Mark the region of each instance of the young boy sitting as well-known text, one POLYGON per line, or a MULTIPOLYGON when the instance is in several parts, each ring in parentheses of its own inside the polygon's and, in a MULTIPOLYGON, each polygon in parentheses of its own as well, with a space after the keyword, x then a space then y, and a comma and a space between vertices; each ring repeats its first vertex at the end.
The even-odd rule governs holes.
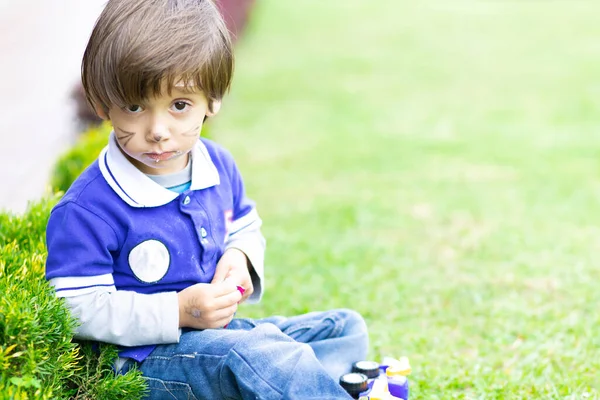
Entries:
POLYGON ((223 95, 229 89, 234 64, 228 32, 214 3, 208 0, 110 0, 97 22, 86 49, 82 67, 82 79, 87 98, 99 116, 112 122, 113 132, 97 161, 84 171, 52 211, 47 228, 47 278, 80 322, 76 335, 80 338, 120 345, 120 356, 114 365, 121 374, 135 366, 145 375, 149 389, 149 398, 262 399, 319 399, 350 398, 337 383, 338 377, 349 370, 352 362, 366 358, 368 337, 365 323, 358 313, 348 310, 316 312, 289 318, 275 317, 258 320, 234 318, 239 302, 261 300, 265 242, 260 230, 261 222, 254 203, 246 196, 242 179, 231 154, 213 142, 198 138, 205 119, 218 113, 223 95))

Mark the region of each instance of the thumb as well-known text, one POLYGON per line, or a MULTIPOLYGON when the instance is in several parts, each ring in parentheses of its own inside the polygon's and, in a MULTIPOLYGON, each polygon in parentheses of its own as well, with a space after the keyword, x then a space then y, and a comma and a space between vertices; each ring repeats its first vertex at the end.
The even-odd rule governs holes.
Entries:
POLYGON ((225 264, 226 263, 219 262, 216 267, 215 274, 212 279, 211 283, 217 283, 221 282, 225 280, 229 273, 229 265, 225 264))

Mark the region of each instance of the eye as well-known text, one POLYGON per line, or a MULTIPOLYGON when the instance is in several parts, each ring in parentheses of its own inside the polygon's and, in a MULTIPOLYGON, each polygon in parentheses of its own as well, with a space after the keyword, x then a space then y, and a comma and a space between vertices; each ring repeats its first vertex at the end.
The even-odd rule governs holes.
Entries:
POLYGON ((125 109, 130 113, 138 113, 144 110, 143 109, 141 106, 137 105, 130 105, 125 107, 125 109))
POLYGON ((191 105, 187 102, 183 101, 176 101, 172 104, 171 108, 173 111, 180 112, 186 111, 191 105))

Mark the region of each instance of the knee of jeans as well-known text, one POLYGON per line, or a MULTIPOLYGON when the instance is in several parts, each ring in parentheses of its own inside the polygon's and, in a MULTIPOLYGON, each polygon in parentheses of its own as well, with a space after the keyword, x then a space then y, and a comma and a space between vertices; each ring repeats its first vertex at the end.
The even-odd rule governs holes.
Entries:
POLYGON ((369 345, 369 340, 368 329, 365 321, 359 313, 350 309, 341 309, 340 311, 342 318, 345 322, 342 334, 343 337, 352 338, 355 353, 362 358, 367 356, 369 345))
POLYGON ((263 323, 248 331, 246 333, 241 341, 241 344, 247 344, 251 345, 255 343, 268 343, 287 342, 294 341, 285 334, 275 325, 271 323, 263 323))
POLYGON ((247 354, 253 357, 258 357, 265 360, 277 353, 281 355, 285 353, 303 353, 305 352, 314 353, 311 347, 306 344, 297 342, 284 333, 276 326, 270 323, 264 323, 249 331, 232 349, 235 352, 241 354, 247 354))
POLYGON ((297 342, 281 332, 279 328, 272 324, 264 323, 247 332, 228 353, 221 375, 221 389, 225 398, 254 398, 258 392, 261 399, 281 399, 283 390, 288 386, 290 380, 297 379, 296 371, 317 371, 321 368, 313 350, 309 345, 297 342), (235 382, 235 385, 226 385, 225 382, 235 382))
POLYGON ((368 331, 366 323, 361 315, 357 312, 353 310, 349 309, 341 309, 336 311, 338 312, 341 320, 345 321, 344 328, 344 332, 348 335, 353 335, 353 334, 366 336, 368 331))

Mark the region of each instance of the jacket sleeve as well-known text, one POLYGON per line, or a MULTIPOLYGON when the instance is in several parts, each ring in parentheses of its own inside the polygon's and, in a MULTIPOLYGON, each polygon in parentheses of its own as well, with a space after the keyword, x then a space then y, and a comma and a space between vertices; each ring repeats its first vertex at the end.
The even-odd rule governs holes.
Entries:
POLYGON ((254 303, 261 300, 264 288, 264 264, 266 241, 261 232, 262 221, 255 207, 255 203, 246 196, 244 184, 242 178, 234 162, 231 169, 230 178, 232 187, 234 206, 232 211, 231 220, 225 244, 225 248, 236 248, 245 253, 252 266, 251 273, 252 282, 254 287, 254 292, 248 299, 248 303, 254 303))
POLYGON ((119 250, 119 239, 116 233, 107 222, 92 212, 72 202, 67 202, 52 211, 47 227, 47 243, 48 255, 46 263, 46 277, 54 288, 58 297, 65 298, 66 304, 79 322, 75 335, 79 338, 129 346, 178 342, 180 334, 178 316, 178 299, 175 291, 150 295, 116 290, 113 277, 113 253, 119 250))
POLYGON ((119 291, 109 292, 105 289, 99 289, 93 292, 65 298, 66 303, 80 324, 76 330, 76 337, 80 339, 95 340, 125 346, 138 346, 142 345, 175 343, 179 342, 181 332, 178 326, 179 322, 178 299, 176 292, 167 292, 148 295, 129 291, 119 291))

